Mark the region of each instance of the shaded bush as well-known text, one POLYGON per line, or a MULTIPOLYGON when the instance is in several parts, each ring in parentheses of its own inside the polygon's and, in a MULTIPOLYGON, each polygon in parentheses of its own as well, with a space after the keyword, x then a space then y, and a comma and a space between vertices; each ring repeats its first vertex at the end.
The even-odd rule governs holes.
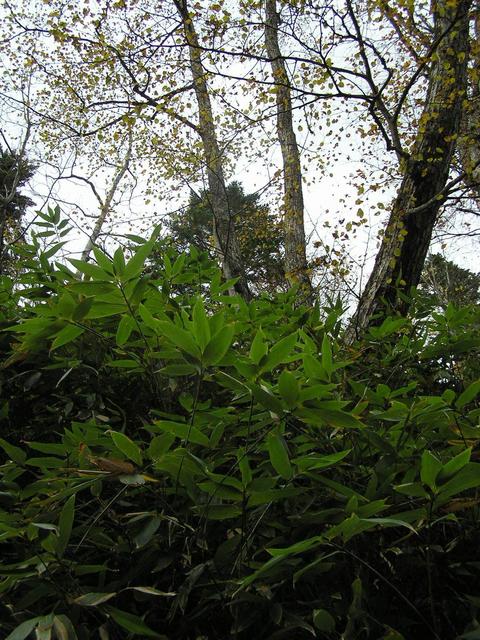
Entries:
POLYGON ((412 319, 387 318, 354 347, 342 346, 341 309, 311 309, 297 305, 295 291, 252 301, 226 295, 229 286, 205 256, 165 251, 155 269, 144 267, 156 245, 155 235, 127 256, 119 249, 112 258, 96 249, 94 264, 71 260, 73 270, 32 258, 23 289, 3 300, 2 440, 0 507, 2 634, 12 640, 31 636, 66 638, 266 639, 271 638, 475 638, 480 581, 477 545, 480 473, 476 447, 480 437, 478 398, 480 383, 472 354, 480 347, 479 307, 416 314, 412 319))

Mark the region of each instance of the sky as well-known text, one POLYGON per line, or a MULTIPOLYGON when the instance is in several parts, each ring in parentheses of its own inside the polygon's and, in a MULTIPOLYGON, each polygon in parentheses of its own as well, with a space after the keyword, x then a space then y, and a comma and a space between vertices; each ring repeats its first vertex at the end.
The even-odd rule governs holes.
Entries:
MULTIPOLYGON (((299 142, 303 150, 304 171, 305 226, 309 244, 309 254, 314 256, 334 250, 342 250, 340 260, 350 265, 352 270, 351 284, 358 294, 366 280, 378 247, 377 233, 384 225, 388 206, 394 197, 397 183, 393 180, 385 188, 374 191, 367 189, 381 174, 381 166, 387 155, 382 142, 378 143, 366 164, 363 144, 351 115, 342 112, 342 108, 333 106, 334 114, 338 114, 337 121, 326 127, 321 120, 308 127, 300 111, 294 113, 299 142), (361 177, 353 177, 359 170, 365 173, 365 192, 359 197, 358 187, 363 185, 361 177), (366 220, 362 225, 356 226, 359 220, 366 220)), ((52 180, 58 172, 56 167, 45 164, 46 152, 38 138, 32 145, 32 157, 40 160, 39 169, 32 184, 33 197, 40 207, 58 203, 73 224, 72 241, 62 250, 65 257, 69 253, 78 255, 84 247, 98 210, 98 203, 89 186, 78 180, 60 180, 52 187, 52 180)), ((127 232, 145 233, 170 213, 187 204, 191 186, 198 190, 203 185, 198 179, 189 185, 175 179, 163 179, 159 195, 145 196, 151 182, 150 177, 139 172, 136 187, 132 194, 127 191, 115 206, 115 216, 104 229, 115 236, 127 232)), ((249 155, 236 157, 230 178, 241 181, 247 192, 261 191, 263 199, 274 209, 279 206, 279 180, 275 188, 267 187, 282 163, 277 144, 266 148, 260 157, 249 155)), ((467 268, 479 271, 478 240, 459 236, 449 238, 443 246, 440 241, 433 244, 431 249, 444 253, 446 257, 467 268)), ((14 139, 21 125, 23 116, 10 101, 4 99, 0 115, 3 129, 9 139, 14 139)), ((100 171, 91 178, 99 193, 104 193, 109 184, 108 172, 103 176, 100 171)), ((234 75, 242 73, 238 66, 230 65, 230 73, 234 75)), ((76 173, 88 175, 79 162, 76 173)), ((240 97, 238 104, 243 108, 248 97, 240 97)), ((337 119, 331 115, 324 121, 337 119)))

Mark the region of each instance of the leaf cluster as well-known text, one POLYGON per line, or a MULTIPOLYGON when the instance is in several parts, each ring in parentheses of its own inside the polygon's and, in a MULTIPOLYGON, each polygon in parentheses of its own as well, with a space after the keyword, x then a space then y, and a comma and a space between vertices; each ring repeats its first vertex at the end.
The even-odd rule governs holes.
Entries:
POLYGON ((477 631, 479 560, 476 543, 479 514, 479 376, 471 355, 480 347, 479 307, 431 311, 419 298, 413 318, 385 318, 354 346, 343 345, 341 309, 299 306, 295 290, 250 301, 226 294, 232 283, 223 281, 219 270, 199 251, 177 254, 166 248, 152 273, 150 257, 159 247, 156 231, 147 241, 131 237, 132 249, 110 255, 95 248, 93 262, 70 260, 71 267, 55 261, 55 244, 48 256, 33 245, 20 288, 5 281, 2 296, 2 389, 0 459, 1 633, 10 640, 116 638, 259 638, 474 638, 477 631))

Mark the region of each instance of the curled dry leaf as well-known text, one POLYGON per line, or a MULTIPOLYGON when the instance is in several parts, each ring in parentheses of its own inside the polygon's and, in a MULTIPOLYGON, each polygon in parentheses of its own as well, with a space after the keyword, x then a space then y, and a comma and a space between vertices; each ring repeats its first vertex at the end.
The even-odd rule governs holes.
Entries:
POLYGON ((117 475, 127 475, 134 474, 136 469, 133 464, 127 461, 121 460, 114 458, 90 457, 89 460, 92 464, 96 466, 99 470, 111 473, 117 475))

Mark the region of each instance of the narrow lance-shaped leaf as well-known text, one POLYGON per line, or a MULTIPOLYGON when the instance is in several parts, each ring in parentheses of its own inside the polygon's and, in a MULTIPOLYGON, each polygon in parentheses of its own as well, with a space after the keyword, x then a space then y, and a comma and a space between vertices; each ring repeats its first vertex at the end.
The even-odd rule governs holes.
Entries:
POLYGON ((135 327, 135 322, 133 318, 128 315, 124 315, 121 319, 118 326, 116 334, 116 344, 119 346, 123 346, 128 340, 132 332, 135 327))
POLYGON ((21 449, 9 443, 1 437, 0 439, 0 446, 11 460, 19 465, 23 465, 28 455, 21 449))
POLYGON ((167 640, 167 637, 156 632, 146 625, 140 617, 107 605, 105 608, 114 621, 122 628, 143 638, 157 638, 160 640, 167 640))
POLYGON ((323 368, 327 374, 329 379, 333 371, 332 351, 330 341, 327 335, 325 334, 322 341, 322 364, 323 368))
POLYGON ((296 404, 299 396, 299 388, 298 383, 295 377, 291 372, 284 370, 279 377, 278 382, 278 386, 280 394, 286 403, 289 408, 293 408, 296 404))
POLYGON ((203 356, 203 361, 206 366, 211 366, 219 363, 226 354, 231 345, 235 331, 234 325, 226 325, 219 330, 212 338, 206 347, 203 356))
POLYGON ((435 481, 442 468, 442 464, 440 460, 429 451, 427 450, 422 453, 420 472, 422 483, 430 488, 435 491, 436 487, 435 481))
POLYGON ((474 400, 476 396, 480 393, 480 380, 477 380, 469 385, 465 391, 460 395, 455 404, 458 409, 462 409, 466 405, 474 400))
POLYGON ((59 520, 59 534, 56 543, 57 556, 62 557, 65 551, 71 536, 75 512, 75 493, 69 497, 62 509, 59 520))
POLYGON ((283 437, 278 434, 270 432, 267 437, 267 446, 271 463, 277 473, 286 480, 290 480, 292 477, 292 468, 284 441, 283 437))
POLYGON ((85 332, 85 328, 74 324, 69 324, 62 328, 56 336, 52 344, 51 349, 52 351, 73 341, 85 332))
POLYGON ((193 330, 196 341, 202 351, 204 351, 211 338, 210 329, 208 320, 202 300, 198 299, 194 306, 192 318, 193 320, 193 330))
POLYGON ((129 437, 122 433, 110 430, 109 433, 116 447, 128 458, 140 466, 142 463, 142 456, 141 452, 139 448, 129 437))

